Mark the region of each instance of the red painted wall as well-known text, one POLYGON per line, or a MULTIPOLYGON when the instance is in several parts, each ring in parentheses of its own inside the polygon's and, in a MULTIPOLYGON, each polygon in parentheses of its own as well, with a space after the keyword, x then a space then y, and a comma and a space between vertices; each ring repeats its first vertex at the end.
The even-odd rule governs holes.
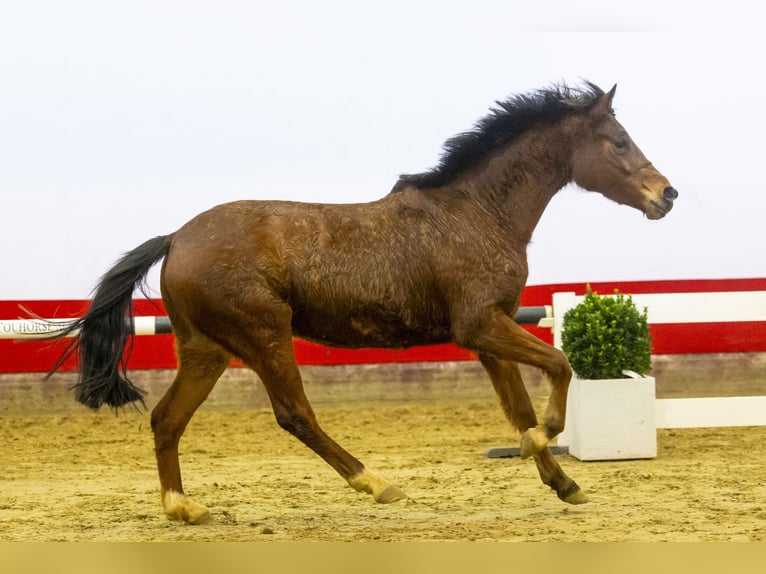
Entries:
MULTIPOLYGON (((651 324, 654 354, 678 354, 732 352, 766 352, 766 322, 739 322, 735 323, 693 323, 678 325, 651 324)), ((331 348, 295 339, 295 349, 298 362, 305 365, 324 365, 401 362, 473 360, 474 356, 469 352, 451 345, 412 348, 398 351, 375 349, 349 350, 331 348)), ((627 294, 766 290, 766 278, 752 279, 653 281, 590 283, 593 290, 603 294, 611 293, 616 289, 627 294)), ((28 342, 0 340, 0 373, 45 372, 52 366, 68 342, 28 342)), ((27 309, 37 316, 48 318, 81 316, 88 308, 88 301, 0 301, 0 319, 14 319, 28 317, 27 309)), ((175 368, 175 360, 172 335, 137 336, 129 366, 134 369, 175 368)), ((573 291, 580 295, 585 293, 586 285, 581 283, 530 286, 525 289, 521 301, 522 306, 550 305, 553 292, 573 291)), ((136 316, 164 315, 162 301, 139 299, 134 302, 136 316)), ((526 326, 528 330, 546 342, 552 342, 551 329, 526 326)), ((71 359, 63 366, 64 370, 73 370, 76 366, 71 359)))

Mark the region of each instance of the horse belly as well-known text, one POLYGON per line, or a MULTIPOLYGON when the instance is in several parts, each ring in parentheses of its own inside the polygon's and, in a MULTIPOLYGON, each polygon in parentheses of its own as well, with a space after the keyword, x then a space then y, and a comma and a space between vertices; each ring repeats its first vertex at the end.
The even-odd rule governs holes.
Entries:
POLYGON ((293 321, 293 332, 298 337, 331 346, 347 348, 390 348, 395 349, 449 342, 449 327, 444 322, 432 317, 413 317, 381 309, 377 310, 365 309, 342 313, 329 313, 325 310, 315 310, 311 312, 294 310, 293 321))

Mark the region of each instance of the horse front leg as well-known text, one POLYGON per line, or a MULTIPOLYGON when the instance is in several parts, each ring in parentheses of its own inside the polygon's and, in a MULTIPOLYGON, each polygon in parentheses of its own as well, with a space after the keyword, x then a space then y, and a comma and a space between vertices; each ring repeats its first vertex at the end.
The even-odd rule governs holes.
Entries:
MULTIPOLYGON (((537 427, 537 417, 533 406, 525 387, 517 364, 509 361, 505 361, 489 355, 479 355, 480 361, 489 375, 506 417, 516 429, 523 433, 528 430, 537 427)), ((542 482, 554 490, 559 498, 565 502, 572 504, 580 504, 588 502, 588 498, 574 481, 565 474, 551 453, 550 449, 546 447, 533 455, 542 482)))
POLYGON ((481 321, 471 321, 472 328, 462 330, 457 340, 458 344, 474 351, 486 358, 492 357, 500 360, 521 363, 539 368, 547 375, 551 386, 551 393, 544 414, 542 422, 524 430, 521 439, 521 458, 528 458, 547 448, 548 442, 564 429, 568 387, 572 375, 572 371, 566 356, 560 351, 536 338, 518 325, 507 315, 499 311, 491 311, 481 321))

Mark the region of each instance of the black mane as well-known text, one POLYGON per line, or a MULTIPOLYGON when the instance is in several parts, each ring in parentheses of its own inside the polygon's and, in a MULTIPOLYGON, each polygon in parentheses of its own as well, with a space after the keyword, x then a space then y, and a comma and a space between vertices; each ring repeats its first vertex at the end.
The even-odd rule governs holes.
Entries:
POLYGON ((447 140, 443 146, 444 152, 437 166, 426 172, 418 174, 402 174, 391 192, 398 192, 408 186, 424 189, 435 188, 449 184, 460 174, 509 144, 523 134, 539 124, 556 122, 577 109, 590 104, 604 94, 603 90, 591 82, 586 82, 583 88, 574 88, 561 84, 527 94, 515 95, 504 101, 497 101, 495 107, 469 131, 461 133, 447 140))

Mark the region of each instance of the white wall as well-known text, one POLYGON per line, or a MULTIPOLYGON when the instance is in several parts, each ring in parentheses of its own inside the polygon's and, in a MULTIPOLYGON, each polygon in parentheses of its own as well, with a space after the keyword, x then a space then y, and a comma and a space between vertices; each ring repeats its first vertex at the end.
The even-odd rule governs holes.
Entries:
POLYGON ((136 1, 123 3, 50 0, 8 3, 0 13, 0 299, 85 298, 99 277, 119 255, 153 235, 168 233, 208 206, 239 198, 278 198, 328 202, 369 201, 387 193, 399 173, 424 170, 437 162, 443 140, 472 125, 496 99, 563 80, 589 79, 606 88, 617 82, 617 116, 654 164, 669 177, 682 196, 667 219, 651 223, 635 211, 571 188, 560 193, 544 215, 530 248, 530 282, 764 276, 766 192, 762 175, 766 113, 762 101, 766 86, 761 60, 766 52, 760 4, 739 0, 714 9, 703 3, 644 2, 615 13, 622 5, 607 1, 577 3, 389 1, 371 4, 354 2, 136 1))

